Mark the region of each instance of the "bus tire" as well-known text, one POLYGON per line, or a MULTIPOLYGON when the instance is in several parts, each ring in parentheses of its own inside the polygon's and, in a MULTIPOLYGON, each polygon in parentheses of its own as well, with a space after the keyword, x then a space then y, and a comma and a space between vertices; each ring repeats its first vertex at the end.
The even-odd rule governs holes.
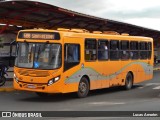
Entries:
POLYGON ((79 83, 78 90, 77 94, 79 98, 83 98, 87 96, 89 92, 90 87, 89 89, 89 83, 87 78, 83 77, 82 77, 79 83))
POLYGON ((125 81, 125 86, 124 86, 126 90, 130 90, 133 86, 133 76, 130 71, 129 73, 128 71, 128 75, 127 73, 125 81))
POLYGON ((36 94, 40 97, 48 97, 50 95, 48 93, 36 92, 36 94))

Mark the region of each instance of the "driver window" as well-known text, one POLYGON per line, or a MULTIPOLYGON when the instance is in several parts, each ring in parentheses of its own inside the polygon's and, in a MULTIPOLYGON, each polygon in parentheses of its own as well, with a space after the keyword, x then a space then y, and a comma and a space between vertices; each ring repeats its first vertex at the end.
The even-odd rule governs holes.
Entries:
POLYGON ((65 64, 64 69, 65 70, 69 69, 79 64, 80 60, 80 45, 78 44, 65 44, 65 48, 64 51, 65 49, 64 53, 64 57, 65 61, 64 60, 65 64))

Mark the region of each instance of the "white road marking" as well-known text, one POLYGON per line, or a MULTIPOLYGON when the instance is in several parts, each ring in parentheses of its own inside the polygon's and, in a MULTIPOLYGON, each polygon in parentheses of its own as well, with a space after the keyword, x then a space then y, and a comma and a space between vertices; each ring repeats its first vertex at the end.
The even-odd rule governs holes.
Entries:
POLYGON ((160 86, 156 86, 158 87, 154 87, 153 89, 160 89, 160 86))
POLYGON ((138 87, 138 89, 142 89, 146 86, 140 86, 142 87, 138 87))
POLYGON ((147 83, 145 86, 157 85, 160 85, 160 83, 147 83))
POLYGON ((123 102, 92 102, 88 104, 95 105, 117 105, 126 104, 123 102))
POLYGON ((152 89, 159 89, 160 89, 159 87, 160 85, 160 83, 148 83, 142 86, 138 87, 138 89, 142 89, 146 87, 155 86, 159 86, 152 89))

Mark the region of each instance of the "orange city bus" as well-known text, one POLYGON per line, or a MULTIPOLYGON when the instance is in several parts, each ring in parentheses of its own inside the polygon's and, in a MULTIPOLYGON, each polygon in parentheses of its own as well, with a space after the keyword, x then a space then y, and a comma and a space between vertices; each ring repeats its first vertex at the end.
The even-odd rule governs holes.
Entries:
POLYGON ((93 31, 92 33, 86 30, 82 29, 64 29, 60 28, 56 30, 36 29, 24 30, 19 31, 17 38, 17 55, 15 63, 14 72, 14 88, 18 90, 22 90, 36 92, 40 96, 48 95, 48 93, 63 93, 76 92, 79 97, 86 97, 90 90, 98 89, 107 88, 115 86, 122 86, 128 90, 132 88, 133 84, 141 82, 147 80, 152 79, 153 75, 153 39, 148 37, 136 36, 131 36, 126 34, 118 35, 113 33, 105 32, 93 31))

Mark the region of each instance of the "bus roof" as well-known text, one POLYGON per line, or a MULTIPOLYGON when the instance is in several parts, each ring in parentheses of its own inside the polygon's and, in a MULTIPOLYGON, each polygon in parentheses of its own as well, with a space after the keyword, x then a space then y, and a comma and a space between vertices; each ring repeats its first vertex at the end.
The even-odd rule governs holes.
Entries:
POLYGON ((152 38, 143 36, 130 36, 129 34, 125 33, 119 34, 118 32, 114 31, 93 31, 91 32, 85 29, 70 29, 60 28, 56 30, 42 29, 31 29, 21 30, 18 32, 23 32, 21 31, 26 32, 30 31, 37 32, 56 32, 60 33, 61 36, 72 37, 90 38, 94 38, 105 39, 105 38, 110 39, 131 40, 152 40, 152 38))

